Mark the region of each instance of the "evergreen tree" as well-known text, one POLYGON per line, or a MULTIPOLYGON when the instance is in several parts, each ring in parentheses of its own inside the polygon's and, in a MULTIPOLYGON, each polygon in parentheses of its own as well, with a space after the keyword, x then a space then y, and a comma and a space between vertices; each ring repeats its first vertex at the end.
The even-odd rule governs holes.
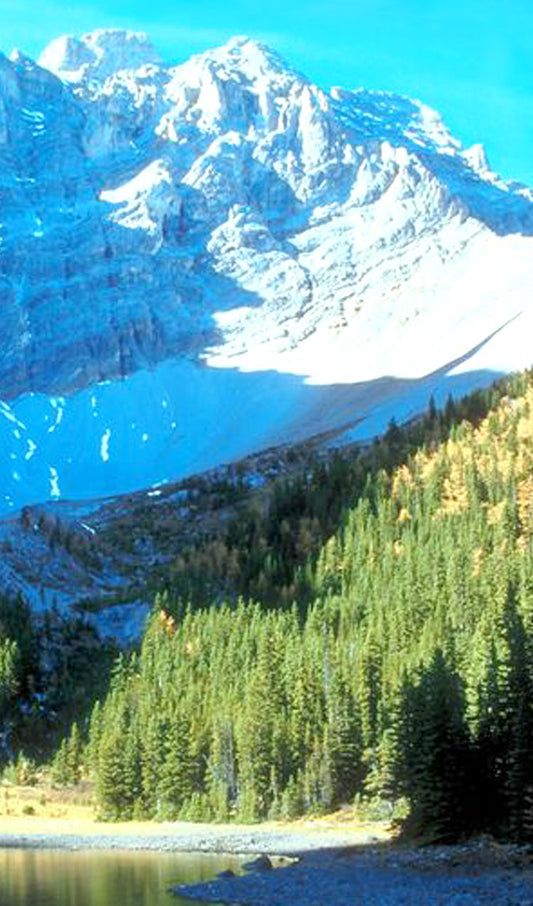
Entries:
POLYGON ((406 795, 411 805, 410 826, 416 832, 420 832, 434 840, 449 842, 468 833, 472 825, 470 809, 471 769, 471 752, 465 718, 465 702, 459 678, 446 664, 442 651, 437 650, 430 664, 422 670, 416 686, 403 689, 404 701, 403 710, 400 714, 399 753, 400 791, 406 795))
POLYGON ((163 730, 163 756, 157 788, 158 816, 168 820, 173 820, 177 819, 183 806, 193 793, 193 767, 191 757, 190 725, 183 715, 178 713, 173 715, 163 730))

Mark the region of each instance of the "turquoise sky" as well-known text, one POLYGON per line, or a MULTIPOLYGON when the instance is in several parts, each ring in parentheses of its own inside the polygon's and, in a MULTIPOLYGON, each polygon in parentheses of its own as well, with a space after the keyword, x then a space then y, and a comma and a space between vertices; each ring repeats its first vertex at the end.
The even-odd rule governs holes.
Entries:
POLYGON ((533 185, 533 0, 328 0, 264 0, 227 0, 223 3, 210 0, 73 0, 69 3, 56 0, 0 0, 0 47, 7 54, 14 45, 35 58, 52 37, 67 33, 80 34, 98 27, 124 27, 147 32, 162 55, 170 62, 179 62, 191 54, 222 43, 232 36, 246 34, 270 44, 315 82, 327 89, 332 85, 386 89, 417 97, 438 110, 452 131, 465 145, 480 141, 485 145, 491 166, 506 177, 533 185))

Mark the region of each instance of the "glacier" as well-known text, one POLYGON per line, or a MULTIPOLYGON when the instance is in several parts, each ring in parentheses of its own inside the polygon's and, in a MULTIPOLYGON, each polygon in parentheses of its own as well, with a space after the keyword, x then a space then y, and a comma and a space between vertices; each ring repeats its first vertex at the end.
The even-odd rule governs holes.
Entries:
POLYGON ((178 65, 166 65, 145 35, 121 30, 98 30, 78 38, 66 35, 50 43, 36 63, 19 51, 0 57, 0 296, 3 316, 0 323, 0 515, 46 500, 98 498, 148 488, 234 461, 259 450, 326 434, 337 442, 368 439, 384 429, 392 416, 406 420, 424 409, 431 395, 438 401, 489 383, 496 376, 531 364, 533 249, 533 194, 527 186, 506 182, 491 170, 481 144, 464 149, 436 113, 423 103, 390 92, 318 88, 266 46, 242 36, 178 65))

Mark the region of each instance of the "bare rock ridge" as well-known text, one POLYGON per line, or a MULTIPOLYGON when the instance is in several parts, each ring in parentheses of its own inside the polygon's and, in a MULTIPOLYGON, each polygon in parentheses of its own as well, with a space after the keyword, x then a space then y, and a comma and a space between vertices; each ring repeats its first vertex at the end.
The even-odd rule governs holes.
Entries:
POLYGON ((79 38, 65 36, 50 43, 36 63, 17 51, 0 58, 0 297, 2 302, 0 376, 0 512, 52 498, 120 493, 212 467, 270 445, 357 423, 351 436, 369 436, 394 414, 408 415, 425 405, 428 395, 464 391, 500 372, 530 364, 526 341, 532 315, 529 288, 533 274, 533 195, 529 188, 505 182, 491 171, 481 145, 464 150, 431 108, 389 92, 318 88, 261 43, 242 37, 173 67, 165 64, 144 34, 102 29, 79 38))

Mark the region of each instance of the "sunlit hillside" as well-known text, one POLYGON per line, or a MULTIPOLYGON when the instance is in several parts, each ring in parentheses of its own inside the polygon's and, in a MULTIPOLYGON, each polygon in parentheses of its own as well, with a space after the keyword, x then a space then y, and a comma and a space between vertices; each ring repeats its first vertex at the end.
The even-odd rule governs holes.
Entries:
POLYGON ((493 394, 496 404, 482 419, 483 397, 470 399, 471 421, 453 422, 459 411, 451 402, 445 415, 430 410, 423 424, 402 430, 392 425, 382 443, 366 454, 366 479, 342 526, 307 564, 295 569, 306 576, 310 601, 274 602, 267 606, 242 600, 206 601, 190 610, 181 602, 159 597, 139 654, 116 667, 109 696, 94 710, 84 764, 96 776, 101 808, 107 814, 250 820, 324 811, 355 798, 389 814, 411 808, 406 827, 434 838, 451 838, 479 829, 524 838, 531 833, 530 777, 533 764, 532 668, 533 561, 531 555, 531 465, 533 454, 533 382, 526 375, 493 394), (421 431, 426 439, 397 467, 373 469, 372 463, 399 461, 421 431))

